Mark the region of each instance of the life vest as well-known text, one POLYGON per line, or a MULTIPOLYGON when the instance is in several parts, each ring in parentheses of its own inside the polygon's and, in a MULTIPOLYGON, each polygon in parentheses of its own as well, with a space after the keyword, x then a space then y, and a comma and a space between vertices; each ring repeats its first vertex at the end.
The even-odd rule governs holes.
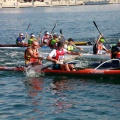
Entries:
POLYGON ((49 47, 52 48, 57 48, 57 43, 56 45, 57 41, 58 40, 52 39, 50 41, 49 47))
POLYGON ((116 58, 120 59, 120 53, 119 51, 116 55, 116 58))
POLYGON ((120 46, 119 48, 116 44, 116 46, 112 46, 111 52, 111 56, 112 60, 114 58, 120 58, 119 56, 120 46))
MULTIPOLYGON (((25 51, 24 57, 25 61, 25 64, 34 63, 32 62, 37 62, 39 60, 36 58, 31 58, 31 56, 29 55, 27 55, 27 50, 31 48, 27 48, 25 51)), ((37 56, 38 56, 38 54, 37 49, 35 53, 33 50, 33 54, 37 56)))
POLYGON ((33 42, 33 41, 37 39, 35 38, 31 39, 29 39, 28 42, 28 46, 30 46, 33 42))
POLYGON ((93 54, 97 54, 98 48, 96 42, 93 47, 93 54))
POLYGON ((52 58, 54 59, 57 60, 61 57, 59 56, 64 56, 64 53, 65 55, 63 48, 62 51, 56 50, 56 56, 52 58))
POLYGON ((116 58, 116 50, 117 46, 115 45, 116 46, 112 46, 111 53, 111 59, 116 58))
POLYGON ((46 42, 49 47, 51 40, 50 42, 50 38, 49 38, 45 36, 44 36, 42 40, 42 42, 46 42))
POLYGON ((74 49, 75 48, 71 45, 67 46, 67 48, 68 51, 73 51, 74 49))

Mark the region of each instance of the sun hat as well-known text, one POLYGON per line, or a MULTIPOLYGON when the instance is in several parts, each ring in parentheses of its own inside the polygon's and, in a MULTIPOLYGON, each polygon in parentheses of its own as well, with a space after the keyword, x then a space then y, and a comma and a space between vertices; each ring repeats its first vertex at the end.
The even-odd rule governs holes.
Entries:
POLYGON ((47 31, 45 31, 45 34, 49 35, 49 32, 47 31))
POLYGON ((19 33, 20 36, 23 36, 23 33, 19 33))
POLYGON ((102 38, 101 37, 100 42, 105 42, 104 38, 102 38))
POLYGON ((31 32, 30 36, 34 37, 36 36, 32 33, 31 32))

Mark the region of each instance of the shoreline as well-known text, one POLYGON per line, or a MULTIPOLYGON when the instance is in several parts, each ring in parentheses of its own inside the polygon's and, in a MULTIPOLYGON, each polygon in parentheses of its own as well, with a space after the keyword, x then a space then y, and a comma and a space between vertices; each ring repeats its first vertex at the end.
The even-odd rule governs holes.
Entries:
POLYGON ((51 2, 53 3, 49 2, 32 2, 34 3, 30 2, 23 3, 17 2, 10 3, 4 4, 6 3, 0 3, 0 8, 23 8, 38 7, 47 7, 62 6, 73 6, 84 5, 84 2, 82 1, 74 1, 70 2, 51 2))

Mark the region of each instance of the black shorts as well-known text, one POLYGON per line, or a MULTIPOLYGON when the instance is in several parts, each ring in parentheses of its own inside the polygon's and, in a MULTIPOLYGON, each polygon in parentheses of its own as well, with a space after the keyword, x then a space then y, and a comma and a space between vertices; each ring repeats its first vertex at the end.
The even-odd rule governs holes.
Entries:
POLYGON ((53 66, 53 70, 61 70, 60 64, 54 64, 53 66))

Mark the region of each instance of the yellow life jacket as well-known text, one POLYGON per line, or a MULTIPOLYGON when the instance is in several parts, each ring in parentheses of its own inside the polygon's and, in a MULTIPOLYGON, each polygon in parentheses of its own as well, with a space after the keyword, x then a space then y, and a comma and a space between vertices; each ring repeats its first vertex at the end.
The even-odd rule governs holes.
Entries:
POLYGON ((67 50, 69 51, 73 51, 74 49, 75 48, 71 45, 69 46, 67 46, 67 50))

